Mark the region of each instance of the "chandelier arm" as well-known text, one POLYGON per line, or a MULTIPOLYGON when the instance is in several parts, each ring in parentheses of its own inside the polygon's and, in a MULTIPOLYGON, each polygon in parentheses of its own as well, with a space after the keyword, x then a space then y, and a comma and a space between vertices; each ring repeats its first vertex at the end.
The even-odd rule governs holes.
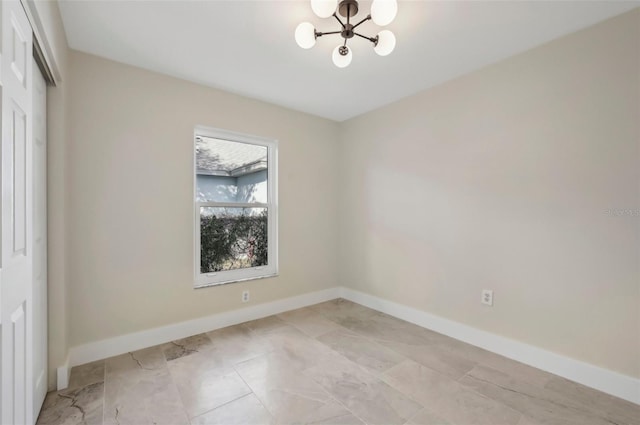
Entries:
POLYGON ((316 37, 320 37, 326 35, 339 34, 342 32, 340 31, 333 31, 329 32, 316 32, 316 37))
POLYGON ((345 25, 335 12, 334 13, 332 16, 336 18, 335 19, 339 22, 343 29, 345 28, 345 25))
POLYGON ((354 29, 356 28, 363 23, 367 21, 372 19, 371 16, 372 15, 369 15, 363 19, 353 26, 352 29, 354 29))
POLYGON ((375 45, 377 45, 378 41, 378 37, 368 37, 363 35, 356 32, 354 32, 354 35, 356 35, 362 38, 366 39, 370 41, 375 45))

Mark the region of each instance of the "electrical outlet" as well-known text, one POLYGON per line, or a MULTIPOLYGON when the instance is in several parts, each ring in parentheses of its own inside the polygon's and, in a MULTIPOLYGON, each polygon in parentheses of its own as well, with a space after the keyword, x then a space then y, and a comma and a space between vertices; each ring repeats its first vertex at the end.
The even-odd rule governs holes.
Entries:
POLYGON ((242 302, 244 303, 249 302, 250 298, 250 294, 249 291, 246 290, 242 292, 242 302))
POLYGON ((493 292, 492 290, 484 289, 482 292, 482 296, 481 300, 482 304, 488 305, 489 306, 493 306, 493 292))

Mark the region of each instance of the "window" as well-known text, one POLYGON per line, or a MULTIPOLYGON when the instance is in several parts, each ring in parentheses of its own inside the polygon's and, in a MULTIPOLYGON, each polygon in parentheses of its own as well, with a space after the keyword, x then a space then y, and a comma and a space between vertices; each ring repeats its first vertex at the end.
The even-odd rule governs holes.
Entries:
POLYGON ((274 276, 278 274, 277 227, 277 141, 198 126, 195 131, 195 197, 195 286, 199 287, 274 276))

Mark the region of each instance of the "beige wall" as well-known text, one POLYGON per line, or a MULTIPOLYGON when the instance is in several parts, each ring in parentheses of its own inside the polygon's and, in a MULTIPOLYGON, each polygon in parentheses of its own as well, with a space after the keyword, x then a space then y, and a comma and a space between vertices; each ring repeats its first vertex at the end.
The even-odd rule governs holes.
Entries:
POLYGON ((68 353, 68 298, 66 274, 66 261, 65 250, 66 246, 65 227, 66 177, 65 153, 67 141, 68 78, 68 46, 57 2, 51 1, 35 1, 34 3, 56 63, 62 77, 55 87, 49 86, 47 90, 47 156, 48 236, 48 382, 50 390, 55 388, 56 380, 56 369, 65 363, 68 353))
POLYGON ((240 301, 242 290, 250 289, 252 303, 256 304, 337 286, 337 213, 335 195, 337 189, 338 125, 333 122, 73 51, 71 55, 71 75, 70 142, 66 156, 69 198, 67 219, 71 346, 205 316, 245 306, 240 301), (192 180, 193 130, 197 124, 279 139, 279 233, 280 277, 193 290, 193 217, 192 180))
POLYGON ((253 305, 341 284, 616 371, 640 378, 640 218, 605 214, 610 208, 640 210, 640 45, 640 13, 635 11, 341 124, 336 123, 75 52, 63 61, 66 85, 49 91, 49 224, 50 372, 66 359, 67 347, 239 308, 241 291, 251 289, 253 305), (192 289, 191 147, 193 127, 200 124, 280 139, 280 278, 196 290, 192 289), (478 302, 483 287, 495 290, 495 306, 489 309, 478 302))
POLYGON ((640 10, 626 14, 349 121, 342 124, 340 211, 348 213, 341 215, 341 251, 340 274, 343 285, 635 377, 640 377, 640 216, 640 10), (482 288, 494 289, 495 305, 491 309, 479 303, 482 288), (605 211, 616 208, 633 209, 634 216, 611 216, 605 211))

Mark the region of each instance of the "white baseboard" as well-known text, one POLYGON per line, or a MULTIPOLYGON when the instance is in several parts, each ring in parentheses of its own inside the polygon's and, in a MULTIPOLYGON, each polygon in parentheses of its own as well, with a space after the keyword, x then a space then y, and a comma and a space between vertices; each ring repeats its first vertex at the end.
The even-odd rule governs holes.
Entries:
POLYGON ((340 293, 343 298, 426 328, 537 368, 640 405, 640 379, 633 378, 622 374, 573 359, 521 342, 491 333, 413 308, 347 288, 341 288, 340 293))
MULTIPOLYGON (((340 287, 310 293, 275 301, 251 306, 196 319, 160 327, 133 333, 77 346, 71 348, 67 368, 114 356, 168 342, 178 339, 260 318, 338 298, 340 294, 340 287)), ((65 389, 68 382, 60 379, 61 367, 58 372, 58 390, 63 383, 65 389)))
POLYGON ((57 381, 57 390, 59 391, 68 387, 69 383, 70 373, 71 368, 70 367, 69 357, 68 355, 64 363, 64 364, 57 368, 56 372, 58 373, 56 377, 57 381))
POLYGON ((193 335, 249 321, 341 297, 398 318, 540 369, 629 401, 640 405, 640 380, 612 371, 573 359, 521 342, 504 337, 410 307, 344 287, 338 287, 221 313, 209 316, 72 347, 67 362, 57 369, 57 385, 59 390, 68 386, 71 367, 187 337, 193 335))

